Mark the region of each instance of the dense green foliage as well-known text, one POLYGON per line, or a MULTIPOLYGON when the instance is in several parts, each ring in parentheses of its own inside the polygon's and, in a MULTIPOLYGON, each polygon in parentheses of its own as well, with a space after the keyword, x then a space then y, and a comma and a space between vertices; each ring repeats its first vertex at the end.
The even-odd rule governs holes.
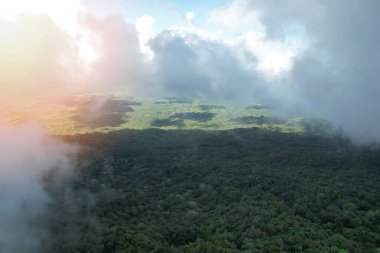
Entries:
POLYGON ((175 130, 170 131, 152 130, 125 130, 111 133, 64 137, 67 141, 84 144, 80 157, 82 164, 70 181, 63 185, 48 185, 53 198, 50 220, 54 252, 164 252, 202 252, 206 253, 225 252, 379 252, 380 242, 380 153, 378 149, 359 148, 340 138, 326 138, 309 135, 279 133, 257 129, 240 129, 228 131, 175 130))

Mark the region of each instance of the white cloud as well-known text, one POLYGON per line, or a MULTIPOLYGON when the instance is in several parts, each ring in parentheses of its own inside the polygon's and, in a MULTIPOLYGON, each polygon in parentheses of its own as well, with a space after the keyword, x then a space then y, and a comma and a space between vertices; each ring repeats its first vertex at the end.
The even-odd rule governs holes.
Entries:
MULTIPOLYGON (((86 10, 79 0, 67 0, 63 1, 55 0, 15 0, 11 1, 0 1, 0 17, 2 17, 17 23, 22 15, 34 15, 32 16, 46 15, 50 18, 58 28, 66 32, 71 39, 71 45, 74 49, 79 51, 78 55, 83 64, 85 69, 89 70, 91 63, 95 61, 98 57, 94 40, 94 36, 88 33, 84 27, 79 22, 80 15, 86 12, 86 10)), ((67 62, 67 59, 63 59, 63 62, 67 62)))
POLYGON ((186 15, 186 19, 187 23, 189 26, 193 26, 193 22, 195 15, 195 13, 193 12, 187 12, 186 15))
POLYGON ((233 30, 240 30, 242 26, 249 24, 252 25, 260 25, 259 13, 255 10, 249 8, 249 0, 234 0, 230 5, 211 11, 210 21, 214 23, 222 25, 228 29, 233 30))
POLYGON ((136 20, 135 25, 136 23, 136 31, 137 29, 140 45, 140 47, 142 51, 148 58, 150 60, 152 59, 154 55, 148 44, 151 39, 155 36, 155 33, 152 27, 156 21, 154 17, 146 15, 144 15, 136 20))
POLYGON ((281 42, 277 41, 269 40, 257 33, 249 32, 243 36, 243 44, 245 48, 254 54, 257 58, 257 65, 256 67, 257 71, 261 72, 270 78, 273 77, 277 77, 280 75, 290 71, 291 70, 295 54, 287 45, 281 42))
POLYGON ((247 62, 253 71, 258 71, 268 78, 277 78, 282 75, 287 73, 291 70, 293 61, 295 56, 303 52, 305 47, 305 37, 300 38, 299 32, 297 41, 295 38, 294 30, 290 32, 285 39, 269 38, 267 36, 265 27, 261 20, 260 9, 255 9, 252 5, 252 1, 246 0, 234 0, 228 5, 212 11, 210 18, 211 22, 217 23, 222 25, 236 34, 232 36, 228 36, 224 39, 227 45, 239 46, 248 51, 255 56, 256 61, 247 62))

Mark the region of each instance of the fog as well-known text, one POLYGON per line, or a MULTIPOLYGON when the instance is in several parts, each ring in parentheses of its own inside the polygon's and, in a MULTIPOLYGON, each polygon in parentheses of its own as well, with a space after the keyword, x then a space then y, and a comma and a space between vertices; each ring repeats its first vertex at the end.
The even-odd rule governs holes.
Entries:
POLYGON ((33 124, 28 124, 12 126, 1 124, 0 129, 0 233, 0 252, 15 252, 19 253, 28 252, 41 252, 48 249, 51 242, 48 229, 47 218, 48 213, 47 207, 50 202, 49 195, 45 189, 43 182, 44 175, 49 171, 55 170, 54 179, 57 183, 70 175, 75 162, 69 157, 76 152, 76 148, 60 142, 46 135, 40 126, 33 124))
POLYGON ((282 94, 274 94, 280 101, 284 93, 289 98, 281 102, 299 111, 300 107, 304 113, 312 113, 329 120, 342 127, 347 134, 359 142, 379 141, 380 137, 378 111, 380 107, 380 78, 378 74, 380 70, 380 53, 378 49, 380 42, 380 35, 377 30, 380 18, 377 14, 380 10, 380 3, 376 1, 281 1, 281 8, 275 8, 279 1, 250 1, 250 8, 261 10, 263 22, 267 28, 269 38, 284 39, 286 35, 284 27, 296 24, 305 30, 310 42, 309 49, 303 54, 296 58, 292 69, 284 81, 285 89, 281 89, 282 94))

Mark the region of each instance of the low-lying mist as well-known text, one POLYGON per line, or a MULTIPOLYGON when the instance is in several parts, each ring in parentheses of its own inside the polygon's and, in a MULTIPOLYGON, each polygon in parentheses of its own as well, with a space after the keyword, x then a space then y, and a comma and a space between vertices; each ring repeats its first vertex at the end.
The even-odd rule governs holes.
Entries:
POLYGON ((51 200, 43 182, 44 178, 49 174, 50 179, 57 183, 69 177, 76 162, 71 158, 78 149, 74 146, 66 144, 47 135, 41 127, 35 124, 28 123, 21 125, 12 125, 0 124, 0 131, 0 238, 0 252, 14 252, 18 253, 31 252, 43 252, 49 249, 50 243, 50 238, 48 228, 47 213, 47 207, 51 200))

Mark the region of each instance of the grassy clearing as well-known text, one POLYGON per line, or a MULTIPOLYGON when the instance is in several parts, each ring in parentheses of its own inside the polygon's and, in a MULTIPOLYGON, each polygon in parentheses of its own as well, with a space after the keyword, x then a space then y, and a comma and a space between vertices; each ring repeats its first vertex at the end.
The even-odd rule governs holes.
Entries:
POLYGON ((176 130, 180 129, 187 130, 195 129, 204 130, 226 130, 240 128, 260 128, 284 132, 301 132, 302 128, 299 123, 301 118, 284 118, 280 121, 262 121, 257 122, 237 119, 253 119, 263 117, 268 120, 277 117, 271 110, 264 106, 253 106, 230 104, 212 104, 207 101, 172 98, 154 99, 133 99, 123 96, 106 96, 98 94, 86 94, 67 99, 60 103, 44 102, 39 102, 25 108, 19 108, 17 112, 1 116, 9 122, 18 123, 32 119, 42 122, 51 134, 60 134, 69 135, 96 132, 108 132, 125 129, 141 129, 158 128, 168 130, 176 130))

